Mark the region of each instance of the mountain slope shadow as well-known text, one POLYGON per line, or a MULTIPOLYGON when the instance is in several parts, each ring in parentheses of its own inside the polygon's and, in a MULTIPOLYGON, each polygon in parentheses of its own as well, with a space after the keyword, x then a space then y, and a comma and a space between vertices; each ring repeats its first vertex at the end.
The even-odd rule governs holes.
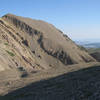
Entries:
POLYGON ((95 67, 88 68, 80 70, 73 72, 67 73, 69 74, 64 74, 60 76, 46 80, 42 80, 38 82, 34 83, 31 84, 25 87, 14 91, 6 95, 0 99, 1 100, 100 100, 100 68, 99 66, 95 66, 95 67))

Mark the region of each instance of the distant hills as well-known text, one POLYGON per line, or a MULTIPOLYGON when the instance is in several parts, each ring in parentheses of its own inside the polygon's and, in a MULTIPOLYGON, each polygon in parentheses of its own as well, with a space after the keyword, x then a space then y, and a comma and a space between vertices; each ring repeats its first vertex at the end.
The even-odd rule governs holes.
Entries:
POLYGON ((96 40, 98 41, 91 41, 93 40, 87 41, 89 40, 86 40, 82 41, 74 41, 79 45, 81 45, 85 47, 86 48, 100 48, 100 41, 96 40))
POLYGON ((100 40, 96 39, 98 40, 94 39, 95 41, 92 40, 88 41, 87 40, 81 41, 75 41, 77 44, 85 48, 86 48, 86 49, 90 55, 96 59, 98 61, 100 61, 100 41, 99 43, 100 40))

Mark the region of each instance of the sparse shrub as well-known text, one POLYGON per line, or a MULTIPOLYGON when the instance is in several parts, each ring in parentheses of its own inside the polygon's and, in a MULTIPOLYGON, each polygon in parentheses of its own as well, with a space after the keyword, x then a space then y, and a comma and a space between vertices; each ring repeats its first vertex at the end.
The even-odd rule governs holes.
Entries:
POLYGON ((18 69, 21 73, 21 76, 19 77, 23 78, 28 76, 28 74, 26 70, 22 67, 18 67, 18 69))
POLYGON ((8 45, 8 43, 4 43, 4 45, 8 45))
POLYGON ((37 73, 37 71, 31 71, 32 75, 34 73, 37 73))
POLYGON ((23 78, 28 76, 28 73, 26 71, 22 73, 21 76, 23 78))
POLYGON ((15 57, 15 54, 7 50, 6 51, 9 55, 13 57, 14 55, 15 57))
POLYGON ((39 55, 38 56, 41 60, 41 56, 39 55))
POLYGON ((5 24, 4 23, 1 19, 0 22, 1 24, 5 24))
POLYGON ((18 35, 19 35, 19 33, 15 33, 18 35))
POLYGON ((18 70, 20 71, 24 71, 26 70, 22 67, 18 67, 18 70))
POLYGON ((38 34, 38 31, 36 30, 33 31, 35 32, 33 33, 38 34))
POLYGON ((53 65, 49 64, 50 67, 53 67, 51 66, 53 65))
POLYGON ((23 39, 25 38, 21 37, 22 40, 25 40, 23 39))
POLYGON ((28 41, 27 40, 23 40, 22 43, 27 46, 29 46, 28 43, 28 41))
POLYGON ((35 54, 35 51, 33 51, 31 52, 35 54))

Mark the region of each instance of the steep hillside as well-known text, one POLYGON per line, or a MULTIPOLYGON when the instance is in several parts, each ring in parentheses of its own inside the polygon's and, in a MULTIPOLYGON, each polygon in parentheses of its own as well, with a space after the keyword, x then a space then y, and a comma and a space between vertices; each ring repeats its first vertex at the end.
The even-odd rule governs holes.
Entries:
MULTIPOLYGON (((0 19, 0 35, 1 41, 5 41, 0 43, 2 44, 1 49, 3 49, 3 52, 10 54, 8 58, 11 60, 12 59, 13 61, 8 61, 5 63, 4 61, 3 64, 5 64, 11 62, 11 65, 9 65, 10 67, 13 66, 24 66, 27 68, 35 68, 35 70, 47 69, 52 67, 59 66, 67 65, 72 64, 76 64, 86 62, 90 62, 95 61, 87 52, 80 50, 78 46, 60 31, 54 27, 54 26, 43 21, 38 20, 34 20, 27 18, 25 18, 9 14, 7 14, 0 19), (4 49, 4 47, 5 48, 5 52, 4 49), (12 54, 13 53, 15 54, 12 54)), ((4 55, 3 57, 0 59, 3 59, 4 55)), ((8 64, 7 65, 8 67, 8 64)))
MULTIPOLYGON (((94 58, 92 57, 82 48, 76 45, 69 37, 65 35, 59 30, 52 25, 46 22, 39 20, 35 20, 28 18, 21 17, 10 14, 7 14, 0 18, 0 96, 2 95, 3 96, 9 94, 17 89, 24 87, 30 84, 38 81, 47 79, 55 77, 56 80, 56 77, 59 77, 65 73, 67 74, 70 72, 78 71, 78 70, 89 67, 94 66, 98 64, 94 58)), ((67 82, 69 81, 64 79, 63 83, 67 82)), ((41 93, 42 91, 41 87, 35 89, 41 89, 41 93)), ((2 97, 0 99, 0 100, 4 100, 5 99, 1 99, 2 97)), ((50 86, 50 88, 54 88, 52 87, 50 86)), ((56 88, 57 90, 57 85, 56 88)))

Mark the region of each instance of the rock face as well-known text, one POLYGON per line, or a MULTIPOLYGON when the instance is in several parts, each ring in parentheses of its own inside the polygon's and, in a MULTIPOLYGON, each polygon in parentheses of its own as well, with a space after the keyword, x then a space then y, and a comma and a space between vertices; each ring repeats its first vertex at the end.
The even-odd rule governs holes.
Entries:
POLYGON ((8 14, 4 16, 0 19, 0 60, 3 64, 0 67, 1 69, 3 70, 4 68, 1 68, 3 66, 5 66, 8 68, 12 68, 20 66, 24 66, 27 69, 32 69, 36 70, 47 69, 52 67, 59 66, 74 64, 82 63, 87 62, 91 62, 95 61, 87 52, 80 50, 80 48, 72 41, 60 31, 57 29, 52 25, 40 20, 34 20, 17 16, 10 14, 8 14), (8 56, 2 56, 3 53, 8 56), (6 62, 5 60, 6 58, 6 62))

